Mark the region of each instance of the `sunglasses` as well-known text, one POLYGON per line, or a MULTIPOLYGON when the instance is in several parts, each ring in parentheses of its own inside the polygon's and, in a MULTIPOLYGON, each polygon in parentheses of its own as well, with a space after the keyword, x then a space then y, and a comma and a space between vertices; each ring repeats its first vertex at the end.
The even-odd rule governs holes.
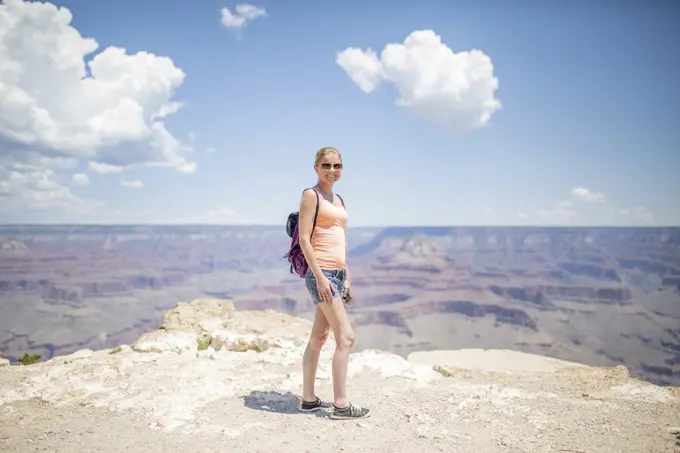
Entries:
POLYGON ((329 170, 332 168, 335 170, 340 170, 343 168, 343 164, 339 163, 334 164, 328 163, 321 163, 320 165, 323 170, 329 170))

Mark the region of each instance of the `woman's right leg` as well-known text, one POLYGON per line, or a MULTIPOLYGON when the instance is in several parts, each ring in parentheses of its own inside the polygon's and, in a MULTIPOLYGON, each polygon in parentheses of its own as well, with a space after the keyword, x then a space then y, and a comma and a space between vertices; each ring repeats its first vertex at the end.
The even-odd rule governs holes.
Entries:
POLYGON ((332 371, 334 395, 334 404, 338 407, 344 407, 348 406, 349 402, 346 389, 346 377, 350 351, 355 339, 355 335, 345 309, 343 300, 339 297, 335 297, 330 305, 323 302, 319 304, 334 334, 336 342, 336 347, 332 362, 332 371))
POLYGON ((352 327, 346 312, 343 300, 339 297, 334 297, 332 304, 324 303, 319 304, 334 333, 336 341, 336 349, 333 357, 332 366, 332 370, 334 393, 334 409, 330 416, 333 419, 350 420, 370 416, 370 409, 355 404, 351 404, 347 396, 346 385, 347 372, 350 350, 354 343, 355 337, 352 327))

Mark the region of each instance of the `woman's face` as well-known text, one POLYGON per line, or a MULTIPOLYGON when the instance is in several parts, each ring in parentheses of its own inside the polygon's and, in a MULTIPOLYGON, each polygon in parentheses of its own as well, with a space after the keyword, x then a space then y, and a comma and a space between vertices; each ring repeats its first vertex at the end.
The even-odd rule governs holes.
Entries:
POLYGON ((328 153, 321 158, 319 162, 315 165, 315 169, 318 175, 320 180, 332 184, 336 182, 341 178, 342 170, 342 162, 340 156, 336 153, 328 153))

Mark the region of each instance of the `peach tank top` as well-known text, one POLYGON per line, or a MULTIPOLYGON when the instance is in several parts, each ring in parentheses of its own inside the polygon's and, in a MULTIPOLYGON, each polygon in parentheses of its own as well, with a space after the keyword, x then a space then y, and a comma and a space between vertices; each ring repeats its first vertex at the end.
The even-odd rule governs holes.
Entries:
POLYGON ((345 229, 348 217, 346 212, 342 205, 337 206, 323 198, 319 193, 319 208, 316 226, 313 232, 311 244, 315 254, 316 259, 321 269, 329 270, 336 269, 344 269, 346 264, 346 246, 345 229))

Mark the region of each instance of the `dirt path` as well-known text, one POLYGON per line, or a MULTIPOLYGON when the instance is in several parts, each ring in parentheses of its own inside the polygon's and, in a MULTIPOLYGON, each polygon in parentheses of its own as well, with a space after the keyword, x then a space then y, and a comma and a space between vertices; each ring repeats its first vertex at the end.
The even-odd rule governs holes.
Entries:
MULTIPOLYGON (((15 402, 0 407, 0 451, 15 452, 39 451, 50 452, 105 452, 136 451, 149 453, 234 451, 253 452, 298 452, 327 450, 362 452, 392 451, 397 452, 477 451, 492 452, 520 451, 531 452, 561 451, 566 452, 680 452, 680 412, 673 413, 673 406, 644 401, 587 399, 573 394, 530 393, 518 388, 501 386, 478 378, 476 382, 448 382, 435 388, 415 388, 405 379, 393 378, 385 379, 374 373, 366 373, 351 381, 351 390, 357 402, 369 402, 374 411, 372 418, 354 422, 333 421, 321 414, 302 414, 296 411, 297 397, 291 393, 276 391, 254 391, 235 398, 220 399, 204 407, 192 422, 170 432, 161 430, 153 418, 134 410, 117 411, 113 408, 97 408, 79 404, 54 405, 37 398, 15 402)), ((326 384, 319 387, 319 395, 329 395, 332 389, 326 384)))

